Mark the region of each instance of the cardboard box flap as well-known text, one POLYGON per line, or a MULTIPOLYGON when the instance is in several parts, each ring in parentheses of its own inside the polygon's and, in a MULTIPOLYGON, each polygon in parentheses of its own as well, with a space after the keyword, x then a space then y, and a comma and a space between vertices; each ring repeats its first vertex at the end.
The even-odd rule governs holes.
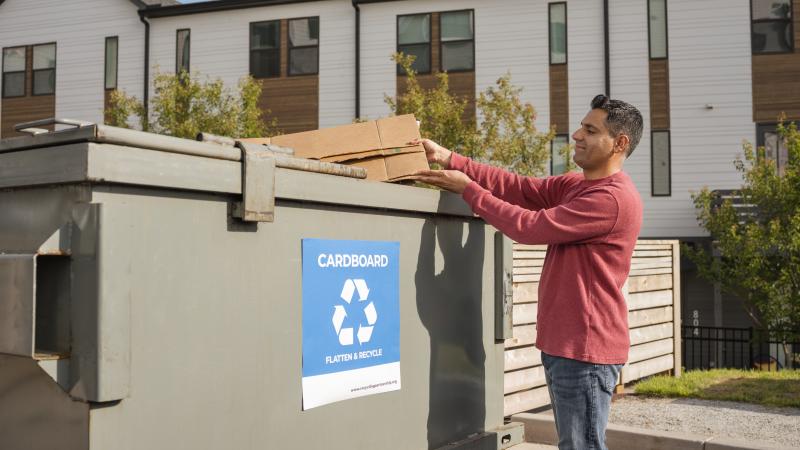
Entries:
POLYGON ((408 178, 414 173, 419 170, 426 170, 430 168, 424 153, 414 152, 416 153, 397 154, 383 158, 386 166, 386 178, 390 181, 397 181, 408 178))
POLYGON ((416 120, 413 114, 404 115, 377 119, 377 126, 382 148, 391 148, 406 147, 412 139, 420 138, 419 128, 416 120))
POLYGON ((417 170, 430 169, 426 158, 423 152, 416 152, 412 153, 399 154, 388 156, 378 156, 362 159, 348 163, 350 165, 367 169, 367 180, 384 181, 398 181, 410 178, 417 170))
POLYGON ((339 162, 352 161, 377 156, 388 156, 398 154, 407 153, 424 152, 424 148, 421 144, 414 146, 410 146, 373 150, 365 152, 329 156, 321 158, 322 161, 327 162, 339 162))
POLYGON ((316 159, 320 159, 327 156, 342 154, 357 153, 378 149, 382 147, 376 124, 374 121, 353 124, 339 127, 275 136, 271 138, 271 143, 277 145, 294 149, 297 157, 316 159))

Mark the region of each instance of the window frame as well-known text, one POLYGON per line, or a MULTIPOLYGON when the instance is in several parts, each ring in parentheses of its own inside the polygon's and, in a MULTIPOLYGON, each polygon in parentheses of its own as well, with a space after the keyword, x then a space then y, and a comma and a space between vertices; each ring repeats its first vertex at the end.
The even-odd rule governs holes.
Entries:
POLYGON ((787 19, 753 19, 753 0, 749 0, 750 27, 751 47, 751 55, 765 55, 788 54, 794 53, 796 48, 795 44, 794 15, 794 0, 789 0, 790 12, 790 17, 787 19), (755 52, 753 48, 753 39, 754 29, 753 25, 756 23, 772 23, 774 22, 783 22, 788 23, 791 38, 789 43, 791 48, 786 51, 755 52))
MULTIPOLYGON (((321 35, 321 25, 320 16, 308 16, 304 17, 301 17, 286 19, 287 33, 286 45, 287 49, 287 60, 286 73, 287 77, 305 76, 312 75, 319 75, 319 61, 320 55, 319 48, 320 36, 318 36, 316 45, 293 46, 289 37, 289 25, 291 21, 307 19, 317 19, 318 25, 321 35), (305 49, 307 48, 316 48, 317 52, 316 71, 312 73, 291 74, 291 58, 292 50, 297 49, 305 49)), ((280 51, 280 39, 278 50, 280 51)))
MULTIPOLYGON (((429 47, 428 58, 428 71, 424 72, 418 71, 416 75, 425 75, 433 73, 432 60, 432 48, 433 44, 432 23, 433 22, 432 13, 428 12, 429 13, 420 13, 402 14, 396 16, 396 52, 399 53, 401 44, 399 42, 399 22, 401 17, 418 16, 422 16, 427 15, 429 18, 429 40, 426 45, 429 47)), ((397 67, 396 76, 406 76, 407 74, 402 71, 402 67, 398 64, 396 64, 397 67)), ((417 43, 413 44, 402 44, 407 46, 412 45, 422 45, 426 43, 417 43)))
POLYGON ((569 62, 568 43, 568 10, 566 1, 562 1, 558 2, 552 2, 548 3, 548 59, 549 65, 565 65, 569 62), (552 29, 551 10, 554 5, 564 5, 564 24, 565 22, 564 39, 565 48, 564 55, 564 62, 554 63, 552 61, 553 54, 551 36, 552 38, 552 29))
MULTIPOLYGON (((471 42, 472 58, 472 68, 468 69, 448 70, 447 73, 455 73, 474 72, 476 64, 475 55, 475 14, 474 9, 461 9, 455 10, 443 11, 438 13, 439 39, 439 72, 445 72, 444 67, 443 49, 445 44, 442 38, 442 15, 448 13, 467 12, 471 12, 472 28, 472 38, 448 41, 446 43, 454 43, 471 42)), ((431 31, 431 39, 433 39, 432 30, 431 31)))
MULTIPOLYGON (((281 63, 281 48, 283 44, 282 42, 281 29, 281 19, 268 19, 249 23, 249 49, 248 54, 249 58, 249 74, 255 79, 270 79, 279 78, 282 76, 281 63), (253 30, 255 26, 266 23, 277 23, 278 27, 277 40, 277 46, 273 49, 264 49, 262 48, 254 49, 253 44, 253 30), (265 51, 265 50, 277 52, 278 57, 277 74, 270 76, 256 76, 253 70, 253 53, 259 51, 265 51)), ((286 71, 288 72, 288 65, 286 71)))
MULTIPOLYGON (((556 134, 550 143, 550 176, 559 176, 567 173, 570 171, 567 171, 557 174, 554 173, 554 147, 556 138, 560 138, 562 137, 566 138, 566 142, 564 145, 568 147, 570 144, 569 140, 571 136, 568 134, 556 134)), ((568 163, 565 157, 565 168, 567 167, 568 163)))
POLYGON ((650 60, 667 60, 669 57, 669 35, 668 26, 669 22, 668 9, 668 0, 664 0, 664 18, 665 26, 664 30, 665 48, 665 56, 661 57, 652 57, 651 22, 650 18, 651 14, 651 0, 647 0, 647 17, 648 39, 648 55, 650 60))
POLYGON ((47 96, 56 94, 57 76, 57 42, 48 42, 31 45, 31 60, 30 64, 31 70, 31 76, 30 85, 31 96, 47 96), (54 49, 54 65, 52 68, 42 69, 33 69, 35 47, 41 46, 45 46, 47 45, 53 45, 54 49), (37 72, 50 71, 52 70, 53 74, 53 88, 52 92, 44 93, 37 93, 35 82, 37 72))
POLYGON ((179 50, 179 39, 180 33, 184 31, 188 32, 187 39, 188 53, 186 65, 186 70, 187 74, 191 73, 190 65, 191 61, 191 29, 189 28, 176 29, 175 62, 175 73, 179 74, 181 69, 180 65, 181 59, 181 55, 178 54, 179 50))
POLYGON ((105 38, 104 57, 104 90, 114 90, 118 88, 119 68, 119 35, 115 36, 108 36, 105 38), (116 40, 115 73, 114 87, 108 87, 108 44, 110 40, 116 40))
MULTIPOLYGON (((756 148, 758 149, 766 147, 765 133, 771 132, 779 136, 777 130, 778 122, 761 122, 756 124, 756 148)), ((778 174, 781 174, 780 155, 780 142, 779 147, 776 151, 775 160, 775 168, 778 174)), ((757 158, 762 158, 762 151, 757 151, 756 154, 757 158)), ((788 157, 788 146, 787 149, 787 159, 788 157)), ((767 156, 764 152, 763 156, 767 156)))
POLYGON ((2 47, 2 61, 0 61, 0 70, 2 73, 2 92, 0 92, 0 98, 19 98, 27 96, 27 89, 28 79, 27 75, 28 59, 28 53, 27 46, 23 45, 22 46, 2 47), (19 48, 24 49, 24 69, 21 71, 13 71, 5 72, 5 60, 4 56, 6 50, 18 49, 19 48), (20 95, 11 95, 9 96, 5 95, 6 83, 6 74, 18 74, 23 73, 23 93, 20 95))
POLYGON ((651 185, 651 197, 671 197, 672 191, 672 173, 671 130, 658 129, 658 130, 650 130, 650 141, 651 171, 650 175, 651 185), (656 195, 655 190, 655 179, 654 175, 655 171, 654 143, 653 137, 655 133, 666 133, 668 142, 667 151, 668 168, 667 173, 667 185, 668 189, 666 194, 661 193, 656 195))

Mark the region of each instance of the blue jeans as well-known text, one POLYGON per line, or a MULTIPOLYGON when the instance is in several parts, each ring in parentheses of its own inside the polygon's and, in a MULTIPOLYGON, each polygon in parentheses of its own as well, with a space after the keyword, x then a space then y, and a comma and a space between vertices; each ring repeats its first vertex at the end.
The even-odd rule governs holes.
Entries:
POLYGON ((559 439, 558 446, 560 450, 606 450, 605 436, 612 394, 622 365, 593 364, 546 354, 542 351, 542 359, 559 439))

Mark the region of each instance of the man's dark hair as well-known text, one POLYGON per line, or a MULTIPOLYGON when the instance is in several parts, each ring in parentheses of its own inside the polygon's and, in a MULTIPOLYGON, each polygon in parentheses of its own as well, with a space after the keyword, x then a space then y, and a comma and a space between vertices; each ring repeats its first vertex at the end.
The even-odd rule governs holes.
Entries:
POLYGON ((637 108, 621 100, 611 99, 605 95, 601 94, 594 97, 591 103, 591 109, 600 109, 607 112, 606 125, 610 134, 614 137, 624 134, 628 136, 629 140, 629 146, 626 154, 626 158, 630 156, 640 141, 643 129, 643 119, 641 114, 637 108))

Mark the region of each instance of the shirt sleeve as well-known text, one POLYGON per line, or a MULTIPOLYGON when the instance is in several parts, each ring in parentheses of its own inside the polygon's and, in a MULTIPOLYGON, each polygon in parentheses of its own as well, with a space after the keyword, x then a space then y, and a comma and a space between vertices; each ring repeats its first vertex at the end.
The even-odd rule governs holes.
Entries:
POLYGON ((619 211, 618 203, 612 194, 605 190, 590 191, 560 205, 550 208, 533 211, 504 201, 496 197, 490 192, 474 182, 468 185, 462 196, 476 214, 515 241, 524 244, 555 244, 601 242, 605 240, 616 224, 619 211))
POLYGON ((521 176, 500 168, 476 162, 466 157, 453 152, 451 158, 449 169, 458 170, 466 174, 481 187, 489 191, 494 196, 511 204, 523 207, 532 210, 539 210, 557 205, 561 189, 556 177, 540 178, 521 176))

